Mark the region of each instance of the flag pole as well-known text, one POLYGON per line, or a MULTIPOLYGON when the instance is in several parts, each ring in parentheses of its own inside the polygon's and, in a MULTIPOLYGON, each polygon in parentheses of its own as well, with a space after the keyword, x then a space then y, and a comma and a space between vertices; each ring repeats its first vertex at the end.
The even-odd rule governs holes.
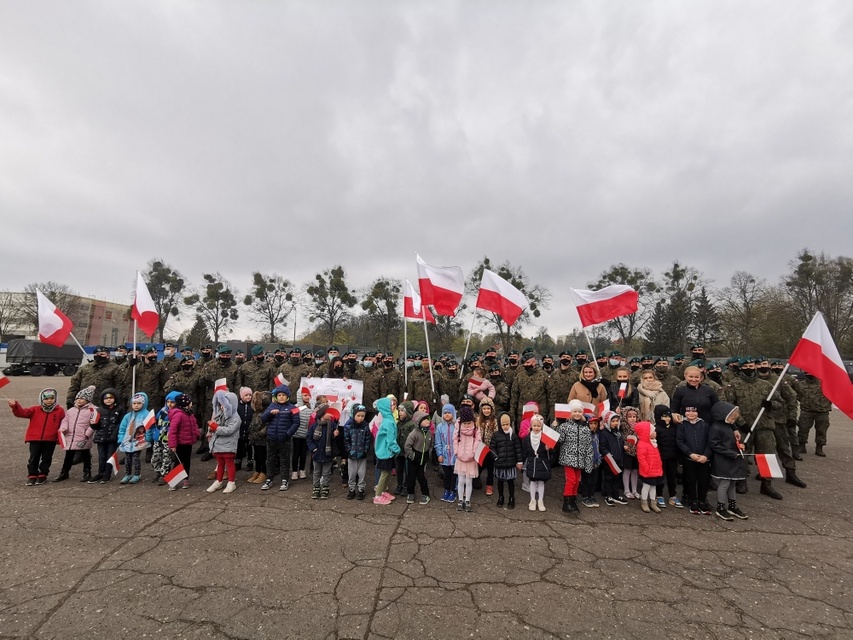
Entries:
POLYGON ((429 340, 428 335, 427 324, 425 314, 422 306, 421 312, 423 323, 424 328, 426 345, 427 355, 429 363, 429 369, 431 385, 431 389, 433 394, 433 401, 435 398, 435 386, 429 340))
POLYGON ((592 344, 589 334, 585 326, 583 328, 583 332, 586 337, 590 350, 590 357, 593 363, 598 374, 598 378, 601 378, 601 371, 598 365, 597 361, 595 357, 595 351, 592 344))
MULTIPOLYGON (((407 344, 407 325, 405 296, 406 294, 406 280, 404 280, 403 287, 404 294, 402 320, 403 320, 404 338, 403 363, 404 371, 404 382, 407 389, 408 387, 408 369, 406 366, 407 353, 408 349, 407 344)), ((422 308, 423 310, 423 303, 422 308)))
POLYGON ((462 365, 460 368, 459 379, 462 379, 465 371, 466 366, 465 364, 470 345, 471 338, 473 330, 474 322, 476 319, 476 310, 472 315, 471 325, 469 329, 469 334, 466 343, 465 351, 462 360, 462 365))
MULTIPOLYGON (((136 362, 133 362, 131 366, 132 370, 132 384, 131 399, 135 394, 136 368, 136 362)), ((138 320, 134 319, 133 328, 133 351, 135 355, 137 348, 137 321, 138 320)), ((138 356, 134 355, 134 358, 138 359, 138 356)))
POLYGON ((74 341, 81 350, 82 351, 84 356, 88 362, 92 361, 79 341, 73 333, 71 331, 70 335, 74 341))
MULTIPOLYGON (((770 402, 782 381, 784 376, 788 370, 790 364, 786 364, 782 371, 779 375, 776 382, 766 400, 770 402)), ((753 431, 765 412, 765 408, 762 406, 756 418, 744 439, 743 443, 746 444, 751 436, 753 431)))

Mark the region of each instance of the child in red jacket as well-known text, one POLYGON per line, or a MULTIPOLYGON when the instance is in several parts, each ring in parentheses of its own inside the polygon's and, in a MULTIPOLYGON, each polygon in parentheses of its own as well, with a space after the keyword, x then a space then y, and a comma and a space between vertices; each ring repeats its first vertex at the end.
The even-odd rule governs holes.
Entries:
POLYGON ((28 461, 28 473, 26 485, 31 486, 44 484, 48 475, 54 451, 57 443, 59 426, 65 415, 64 409, 56 404, 56 389, 47 388, 40 392, 39 405, 26 408, 22 407, 16 400, 8 400, 8 404, 15 416, 30 419, 25 436, 25 442, 29 444, 30 455, 28 461))
POLYGON ((637 457, 639 468, 639 476, 642 483, 640 507, 646 513, 652 511, 659 514, 661 511, 656 502, 656 492, 657 486, 663 479, 663 470, 662 461, 656 440, 656 432, 654 427, 648 420, 634 424, 634 430, 638 439, 637 446, 637 457))

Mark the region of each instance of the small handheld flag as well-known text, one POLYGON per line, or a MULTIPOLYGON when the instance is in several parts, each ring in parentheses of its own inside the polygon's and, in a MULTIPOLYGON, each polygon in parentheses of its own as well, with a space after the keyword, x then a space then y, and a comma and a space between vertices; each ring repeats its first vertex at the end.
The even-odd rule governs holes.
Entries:
POLYGON ((153 409, 149 411, 144 420, 143 425, 146 431, 150 430, 156 422, 156 417, 155 413, 153 409))
POLYGON ((783 478, 784 476, 781 466, 777 457, 775 454, 755 454, 755 458, 759 473, 762 478, 783 478))
POLYGON ((628 383, 626 382, 621 382, 619 386, 618 395, 619 400, 624 399, 627 393, 627 389, 628 383))
POLYGON ((541 435, 541 440, 545 444, 547 448, 555 448, 559 440, 560 435, 559 432, 549 426, 545 425, 542 430, 541 435))
POLYGON ((175 487, 188 477, 188 475, 181 463, 180 463, 164 476, 164 479, 169 486, 173 488, 175 487))
POLYGON ((283 386, 281 385, 289 386, 290 384, 288 380, 284 377, 283 373, 279 373, 275 378, 274 381, 276 386, 283 386))
POLYGON ((228 391, 227 382, 226 378, 220 378, 215 381, 214 392, 221 391, 228 391))
POLYGON ((0 371, 0 388, 2 388, 6 386, 11 382, 9 378, 4 374, 0 371))
POLYGON ((618 475, 622 470, 618 465, 615 460, 612 454, 608 453, 604 458, 604 459, 613 475, 618 475))
POLYGON ((112 476, 118 475, 119 465, 118 453, 116 450, 108 460, 108 464, 112 467, 112 476))
POLYGON ((60 446, 63 450, 67 450, 67 442, 65 436, 65 435, 62 431, 58 431, 57 433, 60 446))
POLYGON ((492 451, 481 441, 476 441, 475 446, 474 455, 478 465, 483 466, 487 457, 492 451))
POLYGON ((566 420, 570 419, 571 415, 571 411, 568 404, 562 403, 556 403, 555 406, 555 418, 558 420, 566 420))
POLYGON ((326 413, 339 422, 341 415, 342 407, 341 403, 337 402, 333 402, 329 404, 329 405, 326 413))

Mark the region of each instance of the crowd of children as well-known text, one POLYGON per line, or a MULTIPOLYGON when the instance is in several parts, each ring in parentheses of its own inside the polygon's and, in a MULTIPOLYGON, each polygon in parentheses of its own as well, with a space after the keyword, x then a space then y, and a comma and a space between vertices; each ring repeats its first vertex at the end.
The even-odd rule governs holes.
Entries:
MULTIPOLYGON (((368 487, 373 487, 373 504, 386 505, 405 493, 409 504, 416 502, 416 488, 420 489, 419 505, 429 504, 431 496, 427 470, 434 465, 443 483, 442 502, 455 503, 458 511, 471 512, 474 492, 486 470, 486 496, 491 496, 497 481, 497 507, 515 509, 518 480, 529 495, 529 511, 545 511, 545 485, 559 466, 563 468, 563 511, 574 516, 584 507, 599 507, 598 492, 607 506, 625 505, 637 499, 643 512, 658 513, 668 506, 679 509, 685 506, 676 493, 680 465, 683 495, 691 514, 715 514, 724 520, 748 518, 736 504, 735 483, 748 475, 737 428, 738 408, 722 401, 713 406, 710 425, 700 418, 695 407, 687 407, 677 425, 667 405, 650 406, 652 421, 640 420, 640 410, 630 407, 589 420, 581 400, 568 402, 569 417, 551 429, 535 405, 525 408, 525 418, 517 428, 508 412, 496 413, 492 398, 483 394, 476 412, 472 397, 458 408, 444 399, 440 410, 431 415, 428 403, 398 402, 394 396, 379 399, 371 409, 359 404, 350 407, 349 416, 342 425, 339 408, 303 389, 298 406, 290 402, 290 387, 279 384, 271 393, 243 387, 238 393, 216 390, 206 435, 208 448, 217 462, 207 492, 233 493, 237 488, 237 473, 246 457, 247 482, 268 491, 279 481, 279 491, 289 490, 291 481, 306 479, 310 467, 313 499, 329 499, 335 467, 339 466, 347 500, 365 500, 368 487), (706 500, 713 480, 717 494, 716 511, 706 500), (369 461, 375 461, 375 474, 369 474, 369 461), (396 489, 391 492, 390 481, 396 474, 396 489)), ((57 442, 63 449, 62 467, 54 482, 68 480, 73 465, 83 463, 82 481, 102 484, 112 480, 124 459, 120 484, 137 484, 142 478, 143 452, 150 448, 154 480, 174 490, 189 487, 192 447, 201 436, 190 395, 170 392, 152 420, 146 393, 134 394, 126 414, 116 406, 116 390, 107 388, 97 400, 92 386, 79 391, 70 410, 57 405, 55 389, 43 389, 38 404, 27 408, 9 399, 13 415, 30 420, 24 437, 29 446, 26 485, 45 483, 57 442), (97 444, 98 472, 92 476, 91 449, 97 444), (184 471, 178 481, 167 480, 179 463, 184 471)))

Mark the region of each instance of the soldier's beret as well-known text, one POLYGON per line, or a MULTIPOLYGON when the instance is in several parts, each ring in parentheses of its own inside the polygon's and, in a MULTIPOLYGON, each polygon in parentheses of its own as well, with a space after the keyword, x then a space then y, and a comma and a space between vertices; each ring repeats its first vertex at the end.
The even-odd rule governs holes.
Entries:
POLYGON ((217 349, 217 353, 221 354, 225 354, 232 353, 232 349, 229 345, 225 344, 220 344, 217 349))
POLYGON ((263 354, 264 353, 264 349, 262 345, 254 345, 251 349, 251 355, 254 356, 258 356, 263 354))

